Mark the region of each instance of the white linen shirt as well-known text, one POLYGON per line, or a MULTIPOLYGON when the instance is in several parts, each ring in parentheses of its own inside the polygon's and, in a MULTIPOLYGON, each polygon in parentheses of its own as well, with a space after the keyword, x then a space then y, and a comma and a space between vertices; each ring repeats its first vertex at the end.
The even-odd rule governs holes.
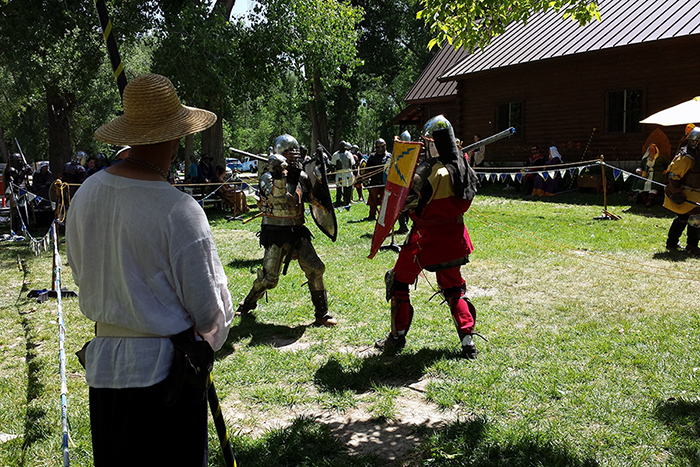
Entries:
MULTIPOLYGON (((227 337, 233 314, 226 276, 217 253, 205 212, 191 197, 165 182, 132 179, 101 171, 86 180, 71 201, 66 224, 66 252, 75 282, 79 287, 79 303, 81 311, 88 319, 124 327, 139 332, 161 336, 176 335, 192 326, 209 342, 214 350, 220 349, 227 337)), ((95 337, 86 350, 86 379, 89 386, 99 388, 148 387, 160 382, 168 375, 173 355, 172 343, 168 337, 95 337)))

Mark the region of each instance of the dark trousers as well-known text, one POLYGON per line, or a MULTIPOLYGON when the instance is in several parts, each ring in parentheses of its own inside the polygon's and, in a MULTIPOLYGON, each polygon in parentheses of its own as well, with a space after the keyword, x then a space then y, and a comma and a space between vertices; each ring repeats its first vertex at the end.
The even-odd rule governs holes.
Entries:
POLYGON ((207 467, 208 452, 207 401, 191 406, 166 407, 164 403, 165 381, 152 386, 144 388, 110 389, 89 387, 90 409, 94 463, 96 467, 151 466, 160 465, 190 467, 207 467))

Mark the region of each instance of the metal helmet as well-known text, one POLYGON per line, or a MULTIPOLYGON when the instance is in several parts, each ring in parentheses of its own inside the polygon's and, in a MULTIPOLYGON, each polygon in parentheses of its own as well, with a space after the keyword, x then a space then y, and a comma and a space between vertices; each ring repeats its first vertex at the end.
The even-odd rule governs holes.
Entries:
POLYGON ((345 141, 341 141, 339 144, 339 147, 341 151, 344 151, 350 148, 351 146, 350 144, 345 141))
POLYGON ((432 139, 433 132, 438 130, 452 127, 451 123, 442 115, 439 115, 432 118, 426 122, 423 128, 422 135, 423 138, 428 138, 432 139))
POLYGON ((352 145, 351 151, 355 154, 359 153, 359 149, 360 150, 358 145, 352 145))
POLYGON ((402 141, 408 142, 411 141, 411 137, 410 133, 406 130, 402 132, 399 138, 402 141))
POLYGON ((384 139, 380 138, 378 139, 377 139, 375 143, 375 147, 386 147, 386 142, 384 139))
POLYGON ((274 150, 276 154, 282 155, 286 149, 297 155, 299 151, 299 145, 296 139, 292 136, 288 134, 284 134, 277 137, 274 142, 274 150))
POLYGON ((699 143, 700 143, 700 127, 694 127, 688 135, 687 139, 688 143, 688 146, 692 148, 697 148, 699 143))

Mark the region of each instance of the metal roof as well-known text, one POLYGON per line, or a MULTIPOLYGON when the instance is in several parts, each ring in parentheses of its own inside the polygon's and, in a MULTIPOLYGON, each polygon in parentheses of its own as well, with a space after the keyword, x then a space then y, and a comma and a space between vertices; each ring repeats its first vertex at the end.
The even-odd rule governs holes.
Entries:
MULTIPOLYGON (((594 21, 584 26, 575 21, 562 18, 562 13, 552 11, 534 14, 526 24, 520 23, 510 24, 502 35, 496 37, 485 50, 477 50, 437 77, 444 84, 452 83, 461 76, 482 71, 553 58, 696 34, 700 34, 700 2, 671 0, 598 0, 601 21, 594 21)), ((443 50, 453 48, 445 46, 443 50)), ((418 85, 423 75, 413 88, 418 85)))
POLYGON ((456 90, 457 86, 455 82, 450 82, 442 83, 437 80, 441 75, 467 57, 469 55, 462 49, 455 50, 452 46, 446 44, 440 49, 425 68, 404 99, 405 102, 411 103, 421 100, 452 96, 457 94, 456 90))

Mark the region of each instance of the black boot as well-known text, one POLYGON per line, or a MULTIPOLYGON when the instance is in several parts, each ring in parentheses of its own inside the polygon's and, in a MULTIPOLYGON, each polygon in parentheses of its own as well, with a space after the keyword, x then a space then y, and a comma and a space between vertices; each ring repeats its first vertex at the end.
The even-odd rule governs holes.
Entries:
POLYGON ((310 291, 311 296, 315 311, 315 319, 314 326, 321 326, 332 327, 337 324, 337 320, 333 316, 328 313, 327 292, 324 288, 323 290, 310 291))
POLYGON ((677 250, 682 248, 679 243, 680 238, 686 226, 686 223, 677 218, 675 218, 672 223, 669 230, 666 245, 667 250, 677 250))
POLYGON ((692 255, 700 257, 700 249, 698 246, 700 239, 700 228, 694 227, 688 225, 687 230, 687 240, 686 251, 692 255))

